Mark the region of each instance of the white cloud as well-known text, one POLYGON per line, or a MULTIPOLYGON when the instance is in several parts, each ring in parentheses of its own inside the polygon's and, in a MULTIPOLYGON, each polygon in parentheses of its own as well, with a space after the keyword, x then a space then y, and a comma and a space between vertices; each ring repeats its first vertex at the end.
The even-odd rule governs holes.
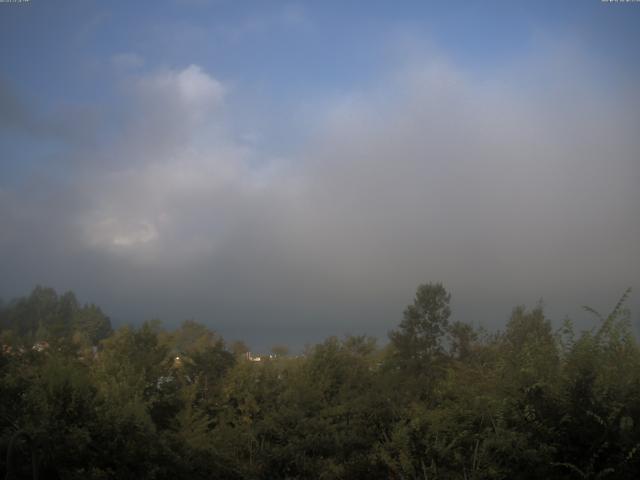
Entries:
POLYGON ((88 239, 91 244, 101 247, 114 247, 118 248, 123 247, 132 247, 151 242, 158 238, 157 228, 151 222, 145 221, 139 221, 132 224, 124 222, 117 218, 111 217, 107 217, 89 226, 87 233, 88 239))
POLYGON ((163 115, 175 116, 177 122, 184 122, 185 127, 192 127, 203 120, 222 104, 225 92, 221 82, 206 73, 198 65, 191 65, 182 70, 168 70, 138 78, 136 84, 137 94, 151 112, 163 115))
POLYGON ((256 207, 255 203, 270 187, 274 171, 272 162, 265 162, 262 168, 250 167, 249 160, 254 153, 249 148, 234 141, 226 130, 220 110, 226 89, 221 82, 194 64, 182 70, 169 70, 130 77, 124 90, 129 107, 121 135, 105 156, 122 160, 98 166, 94 176, 80 187, 83 195, 92 200, 79 214, 86 246, 99 251, 110 252, 144 264, 190 262, 216 251, 256 207))

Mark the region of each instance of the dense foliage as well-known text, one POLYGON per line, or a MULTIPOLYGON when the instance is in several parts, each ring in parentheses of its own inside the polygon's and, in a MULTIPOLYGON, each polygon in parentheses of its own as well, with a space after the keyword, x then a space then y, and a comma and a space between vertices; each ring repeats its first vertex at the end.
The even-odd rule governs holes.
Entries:
POLYGON ((385 348, 368 337, 331 338, 298 356, 288 355, 286 347, 274 347, 275 355, 253 362, 240 341, 228 349, 221 337, 196 322, 186 321, 175 331, 164 331, 157 322, 112 331, 109 320, 95 305, 80 306, 71 292, 58 296, 53 290, 39 287, 30 295, 1 307, 2 351, 0 358, 0 471, 12 478, 30 478, 34 464, 43 478, 86 479, 206 479, 555 479, 636 478, 640 469, 640 349, 631 331, 623 297, 609 316, 599 316, 599 327, 577 334, 569 320, 556 332, 541 309, 515 308, 504 332, 489 334, 464 323, 450 323, 450 296, 440 283, 421 285, 385 348))

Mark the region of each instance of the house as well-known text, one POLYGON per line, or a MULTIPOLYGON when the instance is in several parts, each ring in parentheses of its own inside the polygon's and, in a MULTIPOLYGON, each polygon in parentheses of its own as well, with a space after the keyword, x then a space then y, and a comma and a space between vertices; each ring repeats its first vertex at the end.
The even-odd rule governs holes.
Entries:
POLYGON ((50 344, 46 341, 39 341, 33 345, 32 350, 36 351, 37 352, 42 352, 48 349, 50 344))
POLYGON ((245 355, 246 359, 253 362, 261 362, 261 360, 262 360, 260 356, 253 357, 251 353, 252 352, 246 352, 245 355))

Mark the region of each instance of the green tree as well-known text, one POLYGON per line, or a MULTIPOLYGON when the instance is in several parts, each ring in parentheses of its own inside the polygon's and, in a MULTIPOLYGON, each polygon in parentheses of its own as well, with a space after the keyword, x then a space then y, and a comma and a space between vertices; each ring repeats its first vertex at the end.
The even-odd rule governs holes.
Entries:
POLYGON ((396 330, 389 332, 390 343, 389 356, 385 365, 391 376, 388 380, 395 385, 394 395, 404 396, 405 400, 397 399, 397 401, 403 402, 410 397, 422 399, 429 397, 434 390, 436 382, 444 376, 446 367, 445 340, 451 312, 449 304, 451 296, 440 283, 428 283, 418 286, 413 303, 406 307, 403 314, 403 319, 396 330))
POLYGON ((433 358, 442 353, 443 349, 442 340, 446 332, 451 311, 449 305, 451 296, 440 283, 429 283, 418 286, 413 303, 406 308, 398 329, 390 332, 389 337, 395 349, 395 354, 402 364, 410 369, 423 370, 433 358))
POLYGON ((102 311, 99 307, 93 304, 89 304, 75 310, 73 317, 73 326, 74 330, 84 335, 92 345, 96 345, 102 340, 106 338, 111 334, 112 330, 110 319, 102 311))

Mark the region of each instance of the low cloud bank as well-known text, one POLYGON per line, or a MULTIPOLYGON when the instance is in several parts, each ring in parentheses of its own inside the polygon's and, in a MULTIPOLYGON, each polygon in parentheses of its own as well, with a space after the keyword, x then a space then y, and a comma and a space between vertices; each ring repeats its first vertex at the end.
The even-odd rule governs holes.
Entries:
MULTIPOLYGON (((335 333, 362 332, 381 335, 394 326, 419 282, 443 281, 454 295, 454 315, 492 327, 501 325, 512 306, 544 298, 552 314, 560 318, 585 302, 606 310, 628 286, 640 287, 640 189, 638 96, 621 81, 601 73, 596 63, 540 52, 518 65, 483 77, 473 76, 440 58, 422 59, 384 77, 377 88, 340 98, 315 114, 316 133, 287 158, 276 158, 239 139, 227 121, 236 92, 196 64, 175 70, 143 71, 144 60, 130 54, 118 57, 120 103, 94 124, 111 126, 90 145, 69 140, 64 127, 63 152, 37 161, 17 180, 0 186, 0 260, 6 273, 0 281, 3 297, 24 293, 36 283, 74 289, 123 321, 159 317, 170 322, 192 317, 263 347, 282 338, 301 344, 335 333)), ((21 113, 19 124, 0 123, 38 144, 56 136, 37 112, 30 112, 3 83, 2 101, 21 113)))

